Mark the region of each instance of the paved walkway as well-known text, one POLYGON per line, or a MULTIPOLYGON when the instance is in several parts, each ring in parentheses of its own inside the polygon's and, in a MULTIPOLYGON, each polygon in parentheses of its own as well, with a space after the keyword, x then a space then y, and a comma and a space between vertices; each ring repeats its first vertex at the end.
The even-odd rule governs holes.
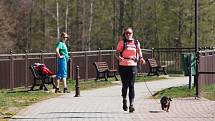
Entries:
MULTIPOLYGON (((203 99, 199 99, 197 100, 193 98, 185 99, 174 99, 171 103, 170 112, 166 112, 162 111, 160 107, 159 100, 151 99, 146 98, 150 95, 144 83, 136 83, 135 87, 136 91, 136 96, 134 105, 137 110, 133 113, 126 112, 122 110, 122 100, 120 95, 121 93, 121 85, 105 88, 86 91, 81 91, 81 97, 74 97, 74 92, 67 94, 61 96, 56 98, 46 100, 33 105, 23 110, 11 119, 11 121, 68 121, 215 121, 215 101, 210 101, 203 99)), ((189 78, 185 77, 178 78, 173 78, 162 81, 146 82, 151 91, 155 91, 174 86, 178 86, 182 85, 187 84, 189 78)))

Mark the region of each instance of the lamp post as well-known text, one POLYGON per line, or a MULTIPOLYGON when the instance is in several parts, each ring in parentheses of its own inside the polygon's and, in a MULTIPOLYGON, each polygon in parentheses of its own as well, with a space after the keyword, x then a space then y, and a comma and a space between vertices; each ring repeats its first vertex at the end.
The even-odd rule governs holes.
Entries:
POLYGON ((199 77, 198 70, 199 56, 198 52, 199 50, 199 23, 198 25, 199 21, 199 0, 195 0, 195 47, 196 61, 196 76, 195 74, 194 79, 196 86, 196 97, 199 97, 199 86, 198 82, 199 84, 198 79, 198 75, 199 77))

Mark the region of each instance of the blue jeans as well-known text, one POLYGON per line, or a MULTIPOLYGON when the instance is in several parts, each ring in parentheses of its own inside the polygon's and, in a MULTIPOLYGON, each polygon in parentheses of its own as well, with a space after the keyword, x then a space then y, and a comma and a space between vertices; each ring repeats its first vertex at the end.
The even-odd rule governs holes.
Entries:
POLYGON ((67 78, 67 59, 65 58, 58 58, 58 69, 56 77, 58 79, 67 78))

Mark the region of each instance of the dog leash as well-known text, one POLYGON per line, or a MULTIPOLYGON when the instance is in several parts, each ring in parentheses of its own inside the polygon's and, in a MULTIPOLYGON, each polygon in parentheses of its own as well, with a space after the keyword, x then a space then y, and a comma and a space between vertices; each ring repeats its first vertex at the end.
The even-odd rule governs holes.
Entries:
MULTIPOLYGON (((156 103, 160 104, 160 102, 159 102, 155 99, 153 95, 146 82, 145 78, 143 78, 144 80, 145 85, 148 91, 151 95, 151 96, 155 101, 156 103)), ((144 75, 143 74, 143 76, 144 76, 144 75)))

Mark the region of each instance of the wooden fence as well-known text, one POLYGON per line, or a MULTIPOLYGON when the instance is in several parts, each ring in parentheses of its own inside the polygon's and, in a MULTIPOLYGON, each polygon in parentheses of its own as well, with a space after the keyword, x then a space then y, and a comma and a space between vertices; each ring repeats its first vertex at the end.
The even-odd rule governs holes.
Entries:
MULTIPOLYGON (((55 73, 57 69, 56 65, 57 65, 55 53, 44 53, 40 52, 42 53, 34 53, 16 54, 10 53, 12 54, 0 54, 0 89, 12 89, 17 87, 21 87, 25 86, 27 89, 31 84, 32 86, 33 79, 32 75, 29 69, 29 66, 36 62, 38 63, 42 63, 46 64, 47 67, 55 73)), ((75 79, 75 71, 74 71, 76 66, 79 66, 80 70, 80 79, 85 80, 96 77, 96 73, 95 68, 93 65, 93 62, 98 61, 106 61, 111 69, 116 69, 118 64, 116 59, 114 55, 115 51, 116 50, 98 50, 96 51, 91 51, 71 52, 70 55, 70 60, 68 66, 68 77, 75 79)), ((151 58, 152 56, 152 51, 147 49, 142 49, 143 54, 143 58, 151 58)), ((144 66, 139 66, 139 72, 142 73, 148 72, 148 66, 146 65, 142 65, 144 66)))
MULTIPOLYGON (((0 89, 12 89, 17 87, 21 87, 25 86, 27 88, 32 85, 33 79, 32 75, 29 69, 29 66, 37 62, 41 63, 45 63, 48 68, 54 72, 56 72, 57 68, 56 65, 57 65, 55 53, 44 53, 34 53, 16 54, 10 53, 12 54, 0 54, 0 89)), ((94 65, 93 67, 93 62, 98 61, 106 61, 111 69, 117 69, 117 61, 114 55, 115 50, 98 50, 94 51, 90 51, 70 52, 70 60, 68 66, 68 77, 75 79, 75 67, 79 65, 80 71, 80 79, 84 80, 93 79, 96 75, 96 71, 94 65)), ((154 49, 143 49, 142 51, 145 59, 154 57, 161 64, 167 65, 167 69, 168 73, 182 73, 181 64, 181 53, 194 53, 194 48, 156 48, 154 49)), ((199 52, 199 67, 198 65, 199 76, 198 80, 200 89, 203 85, 214 84, 215 82, 215 49, 211 50, 203 50, 199 52)), ((149 69, 148 64, 142 66, 138 65, 138 73, 147 73, 149 69)))
POLYGON ((215 49, 210 49, 212 50, 203 50, 199 51, 199 67, 198 65, 199 75, 198 79, 199 83, 199 90, 200 90, 202 86, 213 84, 215 84, 215 49))

